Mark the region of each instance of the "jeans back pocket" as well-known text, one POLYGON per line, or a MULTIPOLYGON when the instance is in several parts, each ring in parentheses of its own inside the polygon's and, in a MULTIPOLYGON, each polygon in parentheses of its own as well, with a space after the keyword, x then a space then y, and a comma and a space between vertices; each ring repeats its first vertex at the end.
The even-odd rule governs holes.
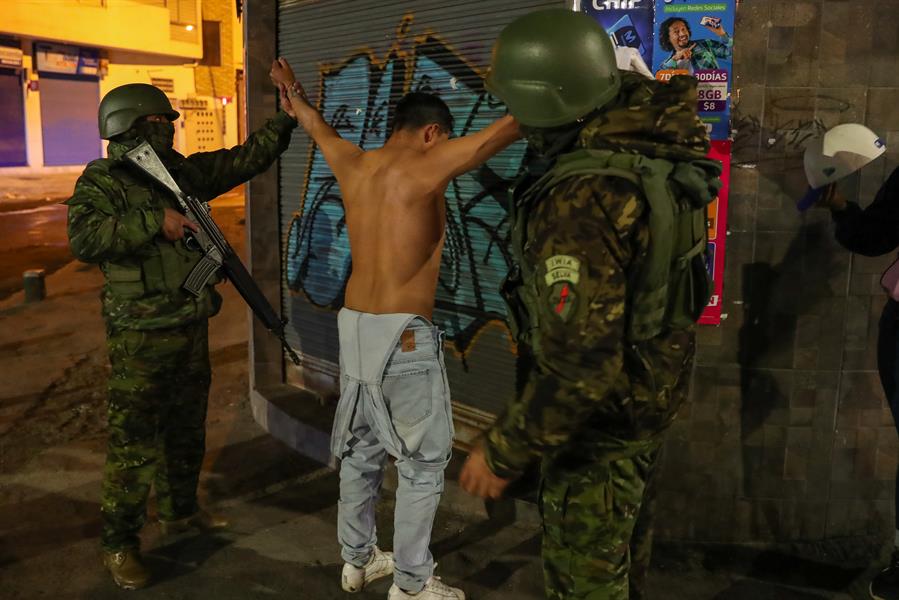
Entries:
POLYGON ((399 373, 385 374, 382 384, 382 392, 388 409, 395 424, 411 427, 421 422, 432 414, 432 381, 429 367, 399 373))

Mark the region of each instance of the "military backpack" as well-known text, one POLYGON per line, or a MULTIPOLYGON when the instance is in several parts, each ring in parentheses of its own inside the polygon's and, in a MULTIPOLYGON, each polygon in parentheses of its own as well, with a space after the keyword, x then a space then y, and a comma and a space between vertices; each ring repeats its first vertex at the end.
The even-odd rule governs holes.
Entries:
POLYGON ((518 203, 524 209, 562 181, 573 177, 591 175, 623 178, 635 184, 644 194, 649 206, 650 241, 648 254, 631 275, 628 299, 628 337, 633 342, 651 339, 667 330, 687 328, 696 322, 710 299, 713 285, 708 270, 708 237, 707 206, 716 196, 720 186, 721 162, 709 159, 675 162, 636 154, 585 148, 581 148, 560 157, 552 168, 528 189, 518 203))

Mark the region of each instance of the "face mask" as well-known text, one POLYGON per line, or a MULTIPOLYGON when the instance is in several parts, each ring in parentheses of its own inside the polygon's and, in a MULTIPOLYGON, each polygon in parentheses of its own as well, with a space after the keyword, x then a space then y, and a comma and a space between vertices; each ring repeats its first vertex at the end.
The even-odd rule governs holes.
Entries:
POLYGON ((138 136, 149 142, 155 151, 160 154, 165 154, 171 151, 173 147, 174 135, 174 125, 170 122, 162 122, 140 121, 133 128, 138 136))

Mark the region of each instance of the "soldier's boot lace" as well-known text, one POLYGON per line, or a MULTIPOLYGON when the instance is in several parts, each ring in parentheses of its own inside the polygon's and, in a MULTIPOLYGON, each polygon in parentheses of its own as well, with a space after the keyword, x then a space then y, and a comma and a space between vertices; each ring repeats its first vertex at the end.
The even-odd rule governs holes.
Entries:
POLYGON ((438 576, 432 576, 426 583, 424 588, 418 593, 413 593, 407 592, 401 589, 394 583, 389 591, 388 600, 405 600, 409 599, 422 600, 465 600, 465 593, 460 589, 451 587, 443 583, 438 576))
POLYGON ((201 531, 209 531, 223 529, 229 527, 230 523, 225 517, 213 514, 203 509, 199 509, 193 516, 171 521, 160 519, 160 528, 163 535, 170 535, 184 532, 193 529, 201 531))
POLYGON ((870 585, 869 589, 871 597, 876 600, 899 600, 899 549, 894 549, 890 561, 889 566, 876 576, 870 585))
POLYGON ((382 552, 376 545, 369 560, 364 567, 357 567, 349 563, 344 564, 342 572, 341 585, 343 590, 350 593, 360 592, 367 585, 376 580, 394 573, 394 560, 392 552, 382 552))
POLYGON ((105 566, 111 574, 116 585, 125 590, 132 590, 145 587, 149 583, 150 574, 141 561, 139 551, 135 549, 127 549, 116 551, 104 551, 103 561, 105 566))

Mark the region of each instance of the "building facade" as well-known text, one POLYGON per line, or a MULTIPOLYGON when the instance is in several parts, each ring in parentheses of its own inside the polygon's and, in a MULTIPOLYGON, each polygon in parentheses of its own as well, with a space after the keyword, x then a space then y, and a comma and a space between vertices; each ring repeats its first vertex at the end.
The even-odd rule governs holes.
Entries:
POLYGON ((237 6, 232 0, 61 0, 50 7, 32 0, 16 0, 5 7, 0 26, 0 110, 5 115, 0 127, 0 171, 80 170, 87 162, 103 155, 105 146, 98 133, 97 112, 100 99, 111 89, 127 83, 150 83, 163 89, 182 116, 176 124, 176 148, 185 154, 235 145, 241 137, 238 83, 243 67, 243 45, 237 6))
MULTIPOLYGON (((866 206, 887 175, 899 164, 899 91, 894 68, 899 52, 898 4, 753 0, 737 7, 734 59, 733 160, 721 326, 702 326, 691 397, 670 433, 661 472, 657 532, 662 539, 714 542, 815 543, 858 536, 892 537, 892 498, 899 444, 876 372, 877 321, 885 296, 877 281, 894 257, 866 258, 850 255, 835 242, 829 212, 818 207, 801 214, 794 206, 806 189, 801 155, 806 140, 839 123, 864 122, 887 141, 888 155, 865 169, 847 192, 866 206)), ((561 0, 533 0, 512 5, 497 0, 391 3, 359 0, 349 16, 344 3, 282 1, 247 4, 248 121, 257 126, 276 109, 267 69, 274 55, 287 56, 326 117, 348 138, 368 149, 383 142, 391 101, 410 89, 436 90, 449 102, 460 128, 480 129, 497 111, 480 84, 496 34, 519 13, 549 6, 571 6, 561 0)), ((350 264, 339 191, 314 146, 298 133, 279 168, 249 183, 248 223, 252 272, 273 303, 279 301, 291 322, 287 337, 303 358, 300 368, 285 363, 278 342, 256 321, 252 337, 251 391, 256 419, 268 430, 307 454, 328 461, 328 435, 338 383, 336 316, 350 264)), ((504 184, 520 160, 521 146, 512 146, 480 171, 458 178, 447 192, 448 230, 435 319, 448 333, 446 354, 460 447, 470 443, 514 392, 516 359, 497 294, 508 242, 504 184)))

